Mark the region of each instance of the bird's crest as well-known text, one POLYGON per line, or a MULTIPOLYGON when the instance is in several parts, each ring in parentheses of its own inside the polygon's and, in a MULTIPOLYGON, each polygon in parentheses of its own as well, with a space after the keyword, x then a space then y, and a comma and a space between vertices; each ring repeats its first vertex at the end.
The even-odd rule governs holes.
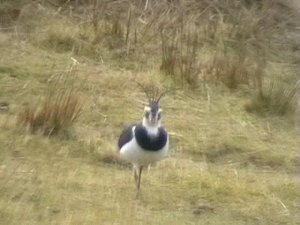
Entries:
POLYGON ((167 89, 163 91, 158 86, 153 83, 147 84, 148 85, 142 84, 136 81, 137 84, 142 90, 145 94, 148 100, 150 106, 153 103, 159 104, 159 102, 163 96, 164 96, 168 93, 177 89, 167 89))

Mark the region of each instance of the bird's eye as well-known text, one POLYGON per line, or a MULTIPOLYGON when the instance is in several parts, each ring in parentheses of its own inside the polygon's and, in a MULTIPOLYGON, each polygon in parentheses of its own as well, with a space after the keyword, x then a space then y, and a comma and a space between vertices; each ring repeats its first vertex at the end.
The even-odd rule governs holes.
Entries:
POLYGON ((158 120, 162 119, 161 118, 161 113, 159 111, 157 118, 158 116, 158 120))
POLYGON ((145 112, 145 116, 148 120, 150 113, 149 112, 145 112))

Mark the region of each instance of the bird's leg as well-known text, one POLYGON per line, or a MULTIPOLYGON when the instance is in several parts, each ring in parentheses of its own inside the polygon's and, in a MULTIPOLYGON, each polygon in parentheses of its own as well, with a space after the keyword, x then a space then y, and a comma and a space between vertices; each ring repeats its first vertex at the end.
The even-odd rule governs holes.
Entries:
POLYGON ((140 189, 141 175, 142 174, 143 166, 141 166, 139 167, 138 176, 138 180, 137 187, 139 191, 140 189))
POLYGON ((137 193, 136 197, 138 198, 140 194, 140 188, 141 176, 143 168, 143 166, 139 166, 138 171, 138 175, 137 179, 138 177, 137 182, 137 193))
POLYGON ((138 177, 137 168, 135 165, 133 168, 134 176, 136 186, 137 188, 138 182, 138 177))

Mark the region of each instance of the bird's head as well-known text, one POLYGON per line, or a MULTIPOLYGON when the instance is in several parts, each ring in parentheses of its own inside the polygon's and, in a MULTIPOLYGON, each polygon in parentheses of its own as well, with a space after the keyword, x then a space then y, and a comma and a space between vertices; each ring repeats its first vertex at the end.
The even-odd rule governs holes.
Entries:
POLYGON ((148 104, 144 109, 143 122, 143 126, 147 127, 148 131, 150 130, 154 131, 158 130, 156 129, 161 126, 161 113, 162 111, 159 106, 159 103, 162 97, 166 95, 166 93, 168 93, 175 90, 176 89, 168 89, 164 91, 161 90, 158 86, 153 83, 147 84, 149 85, 144 85, 137 82, 136 82, 146 95, 148 99, 148 104))
POLYGON ((161 123, 161 114, 162 110, 159 107, 158 102, 154 101, 149 101, 149 105, 144 107, 143 125, 147 126, 148 127, 160 127, 161 123))

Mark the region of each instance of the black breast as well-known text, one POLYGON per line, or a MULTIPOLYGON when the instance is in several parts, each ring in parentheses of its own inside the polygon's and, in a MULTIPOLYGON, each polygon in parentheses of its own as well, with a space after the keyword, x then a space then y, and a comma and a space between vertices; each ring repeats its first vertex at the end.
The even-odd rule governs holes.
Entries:
POLYGON ((118 146, 120 150, 126 143, 127 143, 131 141, 133 137, 132 130, 133 126, 137 125, 135 124, 133 124, 129 126, 124 129, 121 134, 118 141, 118 146))
POLYGON ((135 137, 139 146, 146 150, 152 151, 156 151, 160 150, 166 145, 167 141, 168 138, 167 133, 163 128, 159 128, 158 135, 154 137, 151 137, 148 133, 146 129, 146 128, 141 125, 137 125, 135 129, 135 137))

